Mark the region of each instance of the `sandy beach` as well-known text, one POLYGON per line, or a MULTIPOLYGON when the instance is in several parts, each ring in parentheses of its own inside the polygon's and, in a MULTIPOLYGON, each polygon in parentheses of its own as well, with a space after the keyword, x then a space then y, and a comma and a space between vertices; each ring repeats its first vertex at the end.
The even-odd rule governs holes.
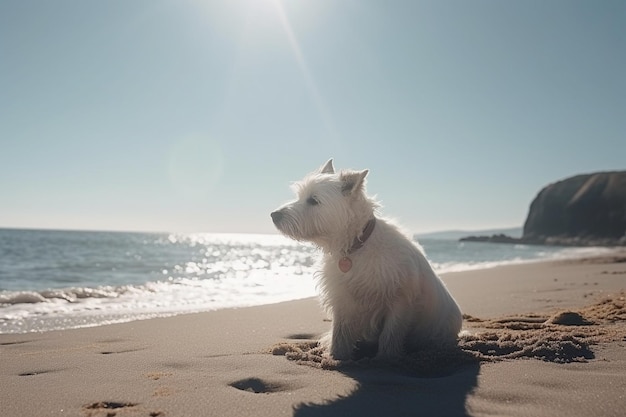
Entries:
POLYGON ((356 363, 325 362, 313 343, 331 325, 314 298, 258 307, 225 310, 82 329, 17 335, 0 335, 0 408, 2 416, 120 416, 348 416, 623 416, 626 411, 626 253, 617 251, 615 256, 565 261, 544 262, 449 274, 442 277, 465 313, 464 332, 456 351, 416 353, 400 363, 386 364, 367 359, 356 363))

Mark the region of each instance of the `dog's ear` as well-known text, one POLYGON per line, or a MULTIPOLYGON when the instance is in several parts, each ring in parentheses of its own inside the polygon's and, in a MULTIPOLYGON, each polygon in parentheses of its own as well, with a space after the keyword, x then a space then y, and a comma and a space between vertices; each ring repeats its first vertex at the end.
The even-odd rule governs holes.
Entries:
POLYGON ((333 159, 331 158, 319 169, 319 173, 324 174, 333 174, 335 173, 333 165, 333 159))
POLYGON ((343 171, 340 177, 342 184, 342 193, 345 195, 351 195, 362 190, 363 188, 365 178, 370 170, 366 170, 360 171, 343 171))

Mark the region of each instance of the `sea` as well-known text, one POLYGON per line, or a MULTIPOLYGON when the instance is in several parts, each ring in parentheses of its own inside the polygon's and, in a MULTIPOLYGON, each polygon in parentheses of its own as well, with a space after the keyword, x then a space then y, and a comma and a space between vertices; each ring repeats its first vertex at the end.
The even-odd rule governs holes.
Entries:
MULTIPOLYGON (((293 241, 280 235, 238 234, 103 232, 0 229, 0 333, 28 333, 96 326, 228 308, 237 308, 305 298, 316 295, 315 271, 318 252, 314 246, 293 241)), ((543 260, 572 258, 597 254, 609 250, 602 248, 572 248, 469 242, 446 239, 423 238, 419 242, 437 273, 471 270, 543 260)))

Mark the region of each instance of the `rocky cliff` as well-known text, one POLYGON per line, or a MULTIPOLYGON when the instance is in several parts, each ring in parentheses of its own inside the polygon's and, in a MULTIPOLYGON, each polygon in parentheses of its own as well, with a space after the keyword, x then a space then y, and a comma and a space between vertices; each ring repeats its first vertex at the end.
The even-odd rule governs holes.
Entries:
POLYGON ((523 229, 523 239, 551 243, 571 240, 591 244, 595 242, 608 244, 626 240, 626 171, 604 172, 574 176, 544 187, 530 205, 530 210, 523 229))
POLYGON ((617 172, 607 172, 579 175, 556 182, 543 188, 532 202, 523 230, 523 237, 519 239, 505 239, 501 236, 464 238, 464 240, 538 244, 569 245, 589 246, 594 245, 626 245, 626 170, 617 172))

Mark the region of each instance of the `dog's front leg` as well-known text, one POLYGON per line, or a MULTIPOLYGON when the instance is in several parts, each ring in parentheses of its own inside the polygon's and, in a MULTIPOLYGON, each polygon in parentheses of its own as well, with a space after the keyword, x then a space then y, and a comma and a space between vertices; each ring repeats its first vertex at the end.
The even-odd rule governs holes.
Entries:
POLYGON ((333 320, 333 324, 331 338, 330 350, 332 357, 338 360, 345 360, 350 359, 355 343, 354 332, 351 326, 345 321, 335 317, 333 320))
POLYGON ((385 318, 382 331, 379 337, 378 353, 377 356, 382 359, 390 359, 397 358, 403 355, 405 350, 405 344, 409 329, 410 324, 409 320, 410 316, 409 311, 409 306, 400 300, 397 300, 391 307, 385 318))

